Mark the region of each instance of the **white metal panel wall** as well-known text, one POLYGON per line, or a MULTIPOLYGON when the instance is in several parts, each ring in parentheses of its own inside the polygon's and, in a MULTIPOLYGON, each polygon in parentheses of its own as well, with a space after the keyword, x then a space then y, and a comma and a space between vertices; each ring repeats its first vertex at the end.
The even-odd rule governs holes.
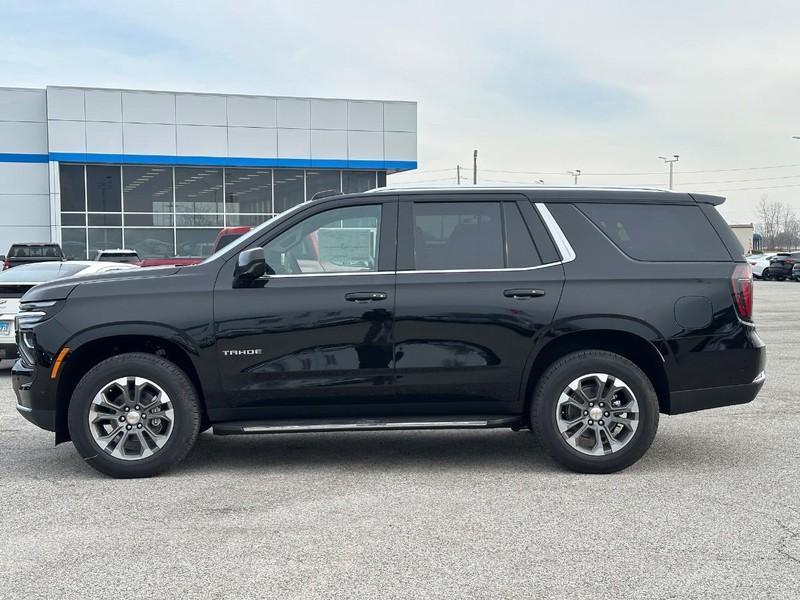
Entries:
POLYGON ((47 116, 46 95, 44 90, 1 88, 0 93, 0 254, 6 254, 12 243, 24 241, 50 241, 51 231, 48 166, 46 162, 47 148, 47 116))
POLYGON ((47 109, 49 117, 50 153, 87 154, 86 161, 91 163, 93 154, 114 155, 137 155, 140 162, 148 155, 165 156, 207 157, 223 159, 248 158, 340 161, 339 167, 360 168, 359 164, 348 165, 347 161, 367 161, 378 164, 368 168, 380 168, 383 161, 416 162, 416 135, 417 105, 413 102, 244 96, 124 90, 110 90, 50 87, 47 92, 47 109))

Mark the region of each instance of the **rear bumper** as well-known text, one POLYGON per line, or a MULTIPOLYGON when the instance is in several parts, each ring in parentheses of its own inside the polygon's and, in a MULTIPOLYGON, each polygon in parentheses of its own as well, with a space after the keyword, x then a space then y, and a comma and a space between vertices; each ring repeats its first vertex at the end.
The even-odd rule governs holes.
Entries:
POLYGON ((752 383, 748 384, 689 390, 674 392, 670 394, 670 414, 674 415, 720 407, 748 403, 755 399, 765 382, 765 374, 763 370, 752 383))

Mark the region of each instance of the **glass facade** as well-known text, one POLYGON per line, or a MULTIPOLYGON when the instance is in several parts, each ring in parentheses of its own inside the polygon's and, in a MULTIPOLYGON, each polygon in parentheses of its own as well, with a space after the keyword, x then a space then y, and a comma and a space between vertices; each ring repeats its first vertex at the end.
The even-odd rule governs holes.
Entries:
POLYGON ((62 164, 60 170, 61 219, 62 245, 65 254, 76 259, 93 258, 99 250, 110 248, 134 248, 142 258, 204 257, 210 254, 214 239, 222 227, 249 225, 255 226, 274 216, 323 192, 360 192, 386 185, 386 171, 353 171, 330 169, 282 169, 62 164))

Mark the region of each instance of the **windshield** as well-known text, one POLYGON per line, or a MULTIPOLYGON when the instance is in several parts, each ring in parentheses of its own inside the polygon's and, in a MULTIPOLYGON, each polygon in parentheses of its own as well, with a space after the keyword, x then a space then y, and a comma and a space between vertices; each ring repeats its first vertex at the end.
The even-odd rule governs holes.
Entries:
MULTIPOLYGON (((301 203, 271 218, 242 236, 237 242, 245 242, 249 241, 253 238, 259 236, 266 226, 274 222, 275 220, 283 218, 295 212, 306 205, 301 203)), ((227 247, 221 247, 203 261, 203 264, 213 261, 220 257, 227 249, 227 247)))
POLYGON ((38 283, 45 282, 60 278, 72 276, 87 268, 86 264, 63 262, 48 262, 35 264, 23 265, 0 272, 0 283, 18 283, 22 282, 29 283, 38 283))

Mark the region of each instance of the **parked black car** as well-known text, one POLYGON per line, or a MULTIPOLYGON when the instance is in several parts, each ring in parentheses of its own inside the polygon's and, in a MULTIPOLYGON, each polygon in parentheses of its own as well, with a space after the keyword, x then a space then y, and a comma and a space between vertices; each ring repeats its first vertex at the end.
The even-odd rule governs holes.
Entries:
POLYGON ((601 473, 623 469, 643 456, 656 434, 660 413, 675 414, 752 401, 764 382, 765 350, 752 322, 752 276, 736 238, 715 209, 721 197, 638 189, 384 189, 365 194, 330 197, 306 203, 269 221, 195 266, 158 268, 43 284, 26 293, 18 321, 20 359, 12 370, 19 411, 31 422, 55 433, 57 444, 71 439, 81 456, 99 471, 118 477, 148 476, 175 465, 188 453, 201 430, 211 427, 221 435, 313 431, 468 428, 532 428, 549 454, 572 470, 601 473))
POLYGON ((793 268, 796 263, 800 262, 800 252, 794 252, 790 253, 779 253, 770 261, 769 272, 770 279, 775 279, 781 281, 791 277, 793 268))
POLYGON ((28 264, 41 262, 62 261, 67 260, 59 244, 47 242, 28 242, 26 243, 16 243, 11 246, 7 255, 0 257, 3 263, 3 270, 24 264, 28 264))

